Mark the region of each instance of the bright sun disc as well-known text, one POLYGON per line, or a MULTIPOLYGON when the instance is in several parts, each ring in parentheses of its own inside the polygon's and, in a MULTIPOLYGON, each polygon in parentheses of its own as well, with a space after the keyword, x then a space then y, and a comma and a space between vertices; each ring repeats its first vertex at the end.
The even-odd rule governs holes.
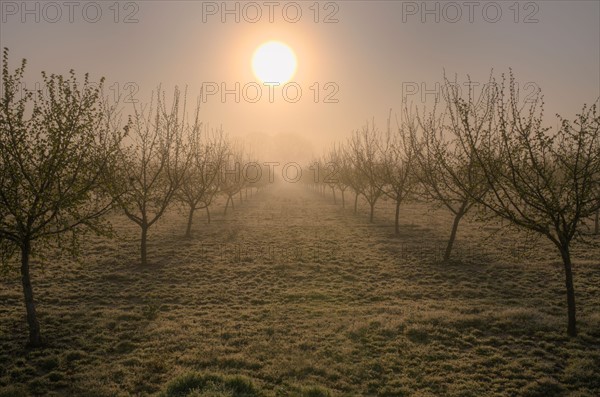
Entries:
POLYGON ((290 80, 295 73, 297 64, 296 57, 291 48, 280 42, 274 41, 270 41, 259 46, 254 53, 252 60, 252 68, 254 73, 258 79, 265 83, 277 83, 282 84, 290 80))

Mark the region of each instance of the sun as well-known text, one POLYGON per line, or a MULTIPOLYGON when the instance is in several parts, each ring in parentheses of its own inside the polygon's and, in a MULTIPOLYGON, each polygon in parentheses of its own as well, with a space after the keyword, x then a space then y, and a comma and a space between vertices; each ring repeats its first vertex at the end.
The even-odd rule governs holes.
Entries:
POLYGON ((254 73, 258 79, 265 83, 274 83, 283 84, 287 82, 292 78, 296 71, 297 65, 297 59, 292 49, 284 43, 276 41, 270 41, 263 44, 256 49, 252 58, 252 68, 254 73))

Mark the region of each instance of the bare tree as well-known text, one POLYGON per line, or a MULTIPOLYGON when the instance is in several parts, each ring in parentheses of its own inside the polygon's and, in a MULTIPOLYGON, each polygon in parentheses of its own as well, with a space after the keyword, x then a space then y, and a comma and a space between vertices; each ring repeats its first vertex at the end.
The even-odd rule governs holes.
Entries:
POLYGON ((333 151, 327 151, 321 158, 322 160, 317 164, 316 164, 322 174, 321 176, 323 184, 327 186, 331 191, 334 205, 337 204, 336 194, 335 190, 338 185, 340 181, 339 169, 337 164, 336 153, 333 151))
POLYGON ((342 204, 345 209, 345 193, 348 189, 352 190, 355 196, 354 203, 354 213, 357 214, 358 199, 365 189, 367 181, 363 174, 357 169, 352 160, 352 153, 349 149, 347 144, 336 144, 330 150, 328 154, 319 159, 312 160, 309 165, 304 167, 303 176, 303 181, 309 185, 312 189, 322 194, 324 194, 328 187, 336 187, 340 190, 342 197, 342 204))
POLYGON ((182 180, 180 189, 176 194, 176 199, 187 208, 188 216, 185 236, 190 238, 194 214, 196 210, 206 209, 208 221, 210 224, 210 216, 209 207, 218 191, 218 185, 219 177, 228 149, 226 138, 222 130, 200 132, 200 123, 196 120, 190 133, 188 147, 190 159, 189 167, 182 180))
POLYGON ((354 132, 348 143, 348 151, 350 160, 358 172, 356 176, 357 180, 357 185, 361 186, 360 191, 370 206, 370 212, 369 221, 373 223, 375 205, 383 193, 380 187, 382 185, 381 181, 383 180, 381 163, 378 150, 379 133, 373 121, 370 127, 368 123, 360 130, 354 132))
MULTIPOLYGON (((497 107, 497 118, 492 128, 487 129, 483 137, 478 137, 473 130, 461 130, 461 144, 473 153, 473 157, 488 182, 491 194, 485 197, 473 196, 480 203, 495 214, 520 228, 531 231, 545 237, 554 244, 560 253, 564 268, 568 310, 568 335, 577 336, 575 295, 571 259, 571 244, 578 234, 578 228, 584 218, 592 216, 600 207, 600 194, 597 182, 600 176, 600 117, 597 112, 597 104, 583 109, 572 122, 559 116, 560 128, 555 132, 543 126, 543 101, 539 95, 527 108, 520 105, 512 71, 507 85, 504 76, 501 84, 496 86, 500 100, 497 107)), ((460 97, 455 94, 452 98, 458 118, 464 118, 466 110, 460 97)))
POLYGON ((224 211, 224 215, 226 215, 230 204, 233 211, 234 207, 234 197, 243 189, 245 182, 242 174, 242 170, 244 159, 244 151, 242 146, 239 144, 231 144, 222 166, 219 181, 219 191, 227 197, 226 204, 224 211))
POLYGON ((345 208, 345 192, 351 185, 351 179, 352 167, 348 158, 345 154, 344 150, 340 143, 333 146, 329 155, 330 161, 334 168, 336 176, 334 180, 335 182, 335 186, 340 190, 342 201, 342 208, 345 208))
POLYGON ((252 190, 256 189, 257 191, 261 188, 268 186, 271 181, 272 176, 271 175, 267 165, 263 164, 259 161, 259 158, 252 148, 249 148, 246 152, 246 160, 244 166, 242 167, 243 177, 243 182, 244 198, 248 200, 248 192, 249 190, 252 196, 252 190))
POLYGON ((20 270, 29 331, 29 343, 33 346, 41 345, 41 336, 30 273, 30 260, 35 242, 37 250, 54 241, 60 242, 67 232, 70 239, 76 238, 87 229, 99 233, 108 231, 108 225, 100 219, 113 205, 113 200, 103 188, 108 169, 124 133, 117 125, 114 109, 107 105, 101 94, 103 79, 99 85, 90 82, 87 73, 82 84, 78 82, 73 71, 66 77, 42 73, 45 90, 36 93, 28 92, 20 97, 20 86, 25 70, 26 60, 11 74, 8 67, 8 49, 4 48, 2 74, 3 94, 0 100, 0 243, 3 259, 10 260, 13 254, 20 254, 20 270))
POLYGON ((443 258, 444 262, 449 261, 457 234, 460 221, 488 191, 488 185, 477 163, 473 158, 472 151, 480 147, 482 135, 493 119, 495 99, 490 91, 482 95, 479 100, 475 100, 471 83, 466 100, 457 101, 460 91, 458 85, 445 79, 442 92, 446 111, 441 115, 436 114, 437 104, 429 115, 412 115, 410 109, 404 108, 405 120, 403 127, 410 138, 416 161, 415 174, 420 183, 420 189, 424 197, 437 203, 451 212, 454 217, 450 234, 443 258), (461 145, 460 140, 466 130, 473 138, 473 146, 461 145))
POLYGON ((181 185, 190 162, 189 151, 185 151, 183 138, 185 133, 196 130, 198 126, 197 116, 191 127, 187 122, 185 98, 176 87, 173 97, 173 101, 170 107, 166 103, 164 91, 159 87, 150 104, 141 108, 134 107, 134 114, 130 124, 130 142, 120 146, 120 164, 114 176, 122 181, 119 186, 122 190, 119 200, 119 204, 128 218, 141 228, 141 265, 147 265, 147 237, 149 228, 159 220, 172 202, 176 193, 181 185))
POLYGON ((354 193, 354 200, 353 211, 356 215, 358 207, 358 200, 365 190, 368 182, 361 171, 355 166, 352 160, 352 152, 347 144, 343 146, 340 146, 342 154, 342 162, 338 165, 340 178, 354 193))
POLYGON ((379 184, 378 188, 388 197, 395 201, 395 234, 399 234, 399 218, 401 205, 412 192, 415 182, 413 167, 415 163, 414 149, 410 143, 410 137, 406 129, 398 128, 397 133, 393 133, 390 126, 391 110, 388 122, 388 126, 386 134, 382 137, 378 143, 378 147, 380 160, 380 178, 372 178, 374 183, 379 184))
POLYGON ((261 186, 261 181, 263 174, 263 168, 259 162, 253 148, 248 142, 244 144, 243 158, 243 162, 240 167, 241 177, 238 194, 240 203, 248 199, 247 193, 249 189, 251 190, 256 187, 261 186))
POLYGON ((322 168, 322 163, 323 163, 321 159, 313 158, 308 164, 304 166, 303 171, 303 175, 302 180, 311 188, 318 193, 323 194, 325 185, 326 185, 324 181, 328 175, 324 175, 322 168))

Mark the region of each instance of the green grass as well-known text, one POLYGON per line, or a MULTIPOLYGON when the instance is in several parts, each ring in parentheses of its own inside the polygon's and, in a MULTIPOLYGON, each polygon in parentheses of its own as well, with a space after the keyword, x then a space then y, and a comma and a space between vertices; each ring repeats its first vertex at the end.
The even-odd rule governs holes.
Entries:
MULTIPOLYGON (((150 232, 150 265, 144 269, 138 265, 138 230, 120 216, 113 216, 119 237, 114 240, 91 237, 85 242, 81 260, 51 260, 43 266, 34 261, 32 272, 40 321, 46 346, 38 351, 25 348, 27 333, 18 274, 12 273, 0 280, 0 396, 42 395, 105 396, 151 395, 228 396, 286 396, 309 397, 334 396, 600 396, 600 250, 597 238, 574 248, 575 280, 580 336, 566 337, 566 302, 560 257, 543 240, 532 242, 512 232, 489 234, 497 229, 465 220, 460 229, 455 254, 449 265, 438 260, 452 221, 447 214, 416 203, 402 207, 400 236, 393 235, 392 203, 378 205, 375 224, 369 224, 365 204, 357 216, 315 193, 274 188, 247 201, 225 217, 213 209, 213 224, 206 225, 202 215, 195 221, 193 239, 183 239, 185 217, 173 211, 150 232)), ((215 206, 222 212, 222 201, 215 206)))
POLYGON ((218 375, 205 375, 193 372, 189 372, 174 379, 169 382, 164 393, 160 393, 160 397, 211 397, 215 396, 240 397, 262 397, 263 395, 253 384, 250 380, 240 376, 226 377, 218 375))

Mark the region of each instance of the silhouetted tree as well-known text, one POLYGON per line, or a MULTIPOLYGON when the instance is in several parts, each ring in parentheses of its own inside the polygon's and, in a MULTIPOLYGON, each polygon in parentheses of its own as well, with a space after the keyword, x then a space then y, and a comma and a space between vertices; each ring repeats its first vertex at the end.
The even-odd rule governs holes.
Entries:
MULTIPOLYGON (((585 106, 572 122, 559 116, 560 126, 556 133, 543 125, 543 101, 539 95, 526 107, 520 106, 514 77, 511 72, 507 87, 505 78, 496 88, 499 98, 495 123, 480 136, 472 129, 460 130, 460 142, 465 149, 473 154, 473 158, 487 181, 491 194, 487 196, 472 196, 481 204, 498 216, 509 221, 514 225, 545 237, 555 245, 560 253, 564 266, 568 311, 568 335, 577 336, 575 294, 570 250, 572 241, 577 237, 580 224, 584 218, 592 216, 600 207, 600 192, 597 182, 600 177, 600 117, 597 112, 597 103, 590 107, 585 106)), ((464 119, 467 111, 462 98, 454 94, 451 98, 458 119, 464 119)))
POLYGON ((415 184, 415 179, 413 170, 415 163, 414 148, 411 146, 409 133, 404 129, 400 128, 395 132, 392 131, 390 125, 390 119, 388 119, 388 126, 386 134, 380 138, 378 144, 380 169, 380 177, 372 179, 374 183, 379 184, 378 188, 388 197, 395 201, 395 234, 399 234, 399 218, 401 205, 412 192, 415 184))
POLYGON ((409 109, 405 107, 405 122, 403 128, 407 130, 415 154, 416 164, 415 171, 423 196, 439 204, 449 210, 454 216, 450 234, 443 257, 444 263, 450 259, 460 222, 463 218, 488 191, 488 185, 477 162, 473 158, 472 152, 481 144, 483 134, 493 120, 496 99, 492 90, 483 94, 477 102, 473 96, 473 90, 471 84, 466 99, 459 98, 459 86, 445 79, 441 105, 445 107, 445 112, 441 115, 436 114, 437 104, 430 114, 412 115, 409 109), (466 130, 473 138, 473 146, 460 145, 460 139, 466 130))
POLYGON ((185 236, 190 238, 194 214, 196 210, 206 209, 209 224, 210 220, 209 207, 219 188, 219 177, 228 149, 226 138, 222 130, 201 132, 200 124, 196 113, 196 119, 190 132, 188 147, 190 159, 189 167, 182 180, 181 187, 176 195, 177 200, 185 206, 188 212, 188 217, 185 236))
POLYGON ((187 121, 185 98, 176 87, 173 97, 173 101, 170 107, 166 103, 164 91, 159 87, 150 104, 141 108, 135 106, 130 126, 130 139, 120 147, 119 165, 113 177, 120 180, 119 204, 128 218, 141 228, 141 265, 147 265, 147 236, 149 228, 161 218, 173 200, 176 192, 180 188, 190 161, 189 152, 184 149, 184 135, 197 128, 197 120, 190 126, 187 121))
POLYGON ((345 154, 344 150, 341 144, 336 144, 330 151, 329 158, 331 163, 334 168, 335 176, 334 182, 336 187, 340 190, 342 201, 342 208, 345 208, 345 192, 350 187, 352 167, 348 158, 345 154))
POLYGON ((373 222, 375 205, 384 192, 381 189, 383 178, 382 168, 378 150, 378 143, 380 140, 379 132, 373 121, 371 126, 367 123, 362 129, 354 132, 348 143, 348 152, 350 160, 358 172, 356 176, 359 180, 356 185, 361 185, 361 192, 370 206, 369 222, 373 222))
POLYGON ((219 181, 219 191, 227 197, 226 204, 224 211, 225 216, 231 202, 232 211, 234 208, 234 196, 242 190, 245 184, 245 180, 242 172, 244 165, 244 151, 242 146, 239 144, 232 144, 229 151, 226 155, 221 171, 219 181))

